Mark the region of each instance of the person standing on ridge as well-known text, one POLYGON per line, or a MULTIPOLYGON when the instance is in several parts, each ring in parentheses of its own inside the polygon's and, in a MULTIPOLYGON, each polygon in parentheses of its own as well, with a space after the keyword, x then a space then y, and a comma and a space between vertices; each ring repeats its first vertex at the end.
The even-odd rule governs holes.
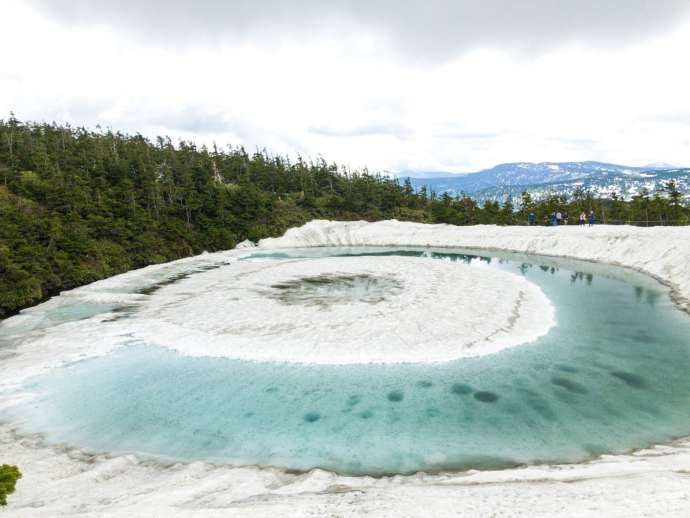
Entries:
POLYGON ((595 223, 595 216, 594 211, 590 211, 588 220, 589 224, 590 227, 594 225, 595 223))

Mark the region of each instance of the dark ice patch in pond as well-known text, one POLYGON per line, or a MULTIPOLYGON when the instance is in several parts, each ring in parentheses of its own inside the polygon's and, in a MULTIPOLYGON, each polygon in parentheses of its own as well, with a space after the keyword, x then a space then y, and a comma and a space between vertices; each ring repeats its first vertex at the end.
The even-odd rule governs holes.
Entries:
POLYGON ((321 416, 318 412, 313 411, 306 413, 303 417, 304 421, 311 423, 318 421, 321 417, 321 416))
POLYGON ((586 387, 578 383, 563 377, 555 376, 550 379, 552 384, 565 389, 572 393, 579 394, 583 395, 589 393, 586 387))
POLYGON ((492 392, 488 391, 479 391, 474 394, 474 398, 480 402, 491 403, 498 401, 499 397, 498 395, 492 392))
POLYGON ((404 399, 404 395, 402 391, 398 390, 390 391, 387 395, 387 399, 392 402, 400 402, 404 399))
POLYGON ((373 413, 371 410, 367 409, 359 413, 358 416, 363 419, 370 419, 372 416, 373 418, 373 413))
POLYGON ((145 295, 151 295, 166 286, 171 285, 190 277, 195 274, 216 269, 227 264, 225 263, 222 264, 206 265, 187 271, 175 274, 163 280, 151 285, 138 289, 133 293, 145 295))
POLYGON ((376 304, 403 291, 403 284, 391 277, 360 274, 358 275, 322 275, 291 280, 272 285, 270 291, 262 291, 263 295, 288 305, 298 305, 327 307, 334 304, 360 302, 376 304))
POLYGON ((354 394, 349 397, 346 403, 348 407, 352 407, 357 405, 357 404, 361 402, 362 397, 358 394, 354 394))
POLYGON ((645 379, 641 376, 632 373, 621 371, 611 371, 610 374, 626 383, 629 386, 633 388, 640 389, 647 388, 648 385, 645 379))
POLYGON ((527 399, 527 405, 545 419, 552 422, 556 422, 556 416, 552 409, 547 402, 541 399, 532 397, 527 399))
POLYGON ((559 364, 560 365, 556 365, 556 369, 563 372, 570 373, 577 373, 578 369, 575 367, 569 365, 559 364))
POLYGON ((441 413, 439 409, 432 407, 430 407, 426 409, 425 413, 427 417, 437 417, 441 415, 441 413))
POLYGON ((469 385, 460 383, 456 383, 451 386, 451 392, 456 395, 468 395, 472 393, 473 391, 472 387, 469 385))
POLYGON ((556 399, 568 406, 576 405, 578 402, 578 398, 582 398, 582 395, 563 389, 565 390, 556 389, 553 394, 556 399))
POLYGON ((111 312, 114 316, 110 318, 104 320, 103 322, 113 322, 129 318, 136 312, 137 306, 132 304, 125 305, 114 308, 111 312))
POLYGON ((416 383, 416 387, 421 388, 430 388, 433 386, 433 382, 425 380, 421 380, 416 383))

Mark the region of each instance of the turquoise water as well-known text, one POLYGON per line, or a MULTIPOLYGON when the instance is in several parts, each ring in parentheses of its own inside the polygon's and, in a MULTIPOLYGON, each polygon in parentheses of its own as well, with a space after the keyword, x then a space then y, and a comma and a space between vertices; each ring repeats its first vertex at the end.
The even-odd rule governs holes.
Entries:
MULTIPOLYGON (((228 359, 183 357, 171 351, 132 341, 109 356, 76 363, 31 381, 38 397, 4 415, 28 431, 45 433, 48 440, 97 451, 142 453, 164 459, 278 466, 299 470, 319 467, 349 474, 382 474, 503 467, 531 463, 579 461, 605 452, 617 453, 690 433, 690 318, 673 307, 666 289, 644 276, 600 265, 543 258, 440 251, 433 254, 443 260, 483 261, 491 267, 522 274, 541 287, 556 308, 557 327, 536 343, 484 357, 441 364, 324 366, 246 362, 228 359)), ((320 249, 255 255, 251 260, 283 260, 290 257, 348 254, 418 255, 426 252, 410 249, 371 251, 320 249)))

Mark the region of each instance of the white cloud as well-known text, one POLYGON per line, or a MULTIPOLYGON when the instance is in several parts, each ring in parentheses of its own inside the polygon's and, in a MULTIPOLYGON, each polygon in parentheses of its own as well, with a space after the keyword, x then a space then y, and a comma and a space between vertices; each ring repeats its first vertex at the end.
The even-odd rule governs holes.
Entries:
POLYGON ((126 38, 119 25, 85 12, 88 23, 73 23, 28 6, 19 0, 6 0, 0 25, 0 48, 12 50, 3 54, 3 71, 0 75, 0 115, 13 110, 22 119, 67 121, 92 127, 97 124, 152 136, 167 134, 174 138, 192 138, 200 142, 265 147, 275 153, 317 155, 356 167, 366 165, 372 169, 465 170, 518 160, 604 160, 636 165, 660 160, 690 165, 688 144, 690 103, 690 70, 684 64, 690 45, 690 24, 626 46, 579 44, 544 47, 540 53, 528 54, 478 47, 445 59, 399 60, 400 47, 373 30, 375 24, 364 21, 339 39, 330 37, 305 40, 287 38, 278 45, 267 46, 250 38, 165 46, 156 40, 126 38))

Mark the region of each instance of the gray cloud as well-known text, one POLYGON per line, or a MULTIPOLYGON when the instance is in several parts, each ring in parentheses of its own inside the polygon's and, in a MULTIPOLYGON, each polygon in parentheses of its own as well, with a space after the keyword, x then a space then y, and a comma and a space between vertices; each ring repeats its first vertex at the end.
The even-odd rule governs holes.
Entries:
POLYGON ((595 45, 626 45, 663 32, 687 20, 690 15, 690 3, 686 0, 459 0, 343 0, 336 3, 319 0, 116 0, 30 0, 41 12, 70 25, 108 25, 137 38, 151 39, 158 45, 202 45, 224 41, 232 43, 249 42, 260 45, 277 45, 290 41, 308 41, 322 37, 343 38, 359 27, 389 38, 395 50, 408 59, 444 60, 475 47, 497 47, 532 53, 537 53, 572 42, 595 45))

